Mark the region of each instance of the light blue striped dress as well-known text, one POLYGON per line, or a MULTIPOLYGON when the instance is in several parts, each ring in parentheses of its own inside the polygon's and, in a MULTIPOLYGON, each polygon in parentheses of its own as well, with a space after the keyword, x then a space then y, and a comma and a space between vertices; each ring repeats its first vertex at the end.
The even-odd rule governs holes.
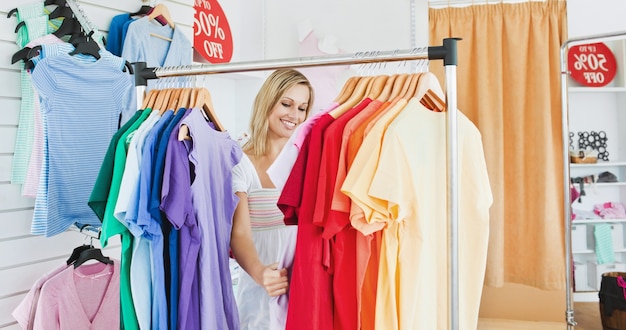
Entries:
POLYGON ((64 53, 44 58, 37 63, 32 75, 33 84, 41 99, 41 109, 44 119, 44 160, 31 231, 37 234, 52 236, 65 231, 72 223, 87 224, 100 226, 100 221, 87 205, 88 199, 110 140, 118 127, 120 113, 125 113, 128 118, 136 109, 127 109, 128 99, 134 97, 132 76, 122 70, 126 61, 101 49, 101 58, 96 61, 86 61, 79 56, 74 56, 64 53))

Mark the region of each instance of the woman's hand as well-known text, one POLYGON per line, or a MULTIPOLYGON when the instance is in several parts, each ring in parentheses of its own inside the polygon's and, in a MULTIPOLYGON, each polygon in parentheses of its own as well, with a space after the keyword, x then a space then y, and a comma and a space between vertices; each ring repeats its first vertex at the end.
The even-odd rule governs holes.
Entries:
POLYGON ((262 277, 260 285, 264 287, 270 297, 278 296, 286 293, 288 289, 288 273, 286 268, 278 269, 278 263, 273 263, 273 264, 265 266, 262 273, 262 277))

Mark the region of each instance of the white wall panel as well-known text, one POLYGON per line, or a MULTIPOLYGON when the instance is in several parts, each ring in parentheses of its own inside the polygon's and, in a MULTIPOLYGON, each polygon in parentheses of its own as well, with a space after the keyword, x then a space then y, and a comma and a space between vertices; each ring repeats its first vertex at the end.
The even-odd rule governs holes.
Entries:
MULTIPOLYGON (((20 209, 34 206, 34 202, 33 199, 24 197, 21 196, 21 186, 17 185, 7 184, 0 184, 0 210, 9 210, 20 209)), ((29 221, 31 219, 26 219, 29 221)))
MULTIPOLYGON (((10 314, 37 278, 65 261, 75 246, 90 242, 84 235, 77 232, 69 231, 50 238, 30 235, 30 224, 33 211, 34 199, 21 197, 21 185, 9 184, 12 156, 15 144, 15 138, 18 122, 21 96, 19 66, 11 63, 11 57, 18 49, 15 43, 16 35, 14 31, 17 21, 15 16, 7 19, 6 15, 11 9, 30 2, 25 0, 1 0, 0 5, 0 80, 0 108, 4 114, 0 118, 0 227, 0 305, 0 330, 16 330, 20 328, 10 314)), ((115 15, 125 12, 135 12, 143 3, 138 0, 115 0, 105 1, 90 0, 77 2, 91 23, 104 33, 108 32, 110 20, 115 15)), ((179 28, 192 40, 193 32, 193 0, 180 0, 175 2, 159 1, 167 5, 179 28)), ((104 254, 116 258, 120 257, 120 244, 119 237, 115 237, 110 240, 109 246, 104 250, 104 254)), ((99 241, 93 240, 94 246, 100 246, 99 241)))
POLYGON ((19 209, 14 211, 6 210, 0 212, 0 228, 3 228, 0 232, 0 241, 8 241, 16 238, 28 236, 30 235, 30 226, 33 210, 30 206, 23 209, 19 209))
MULTIPOLYGON (((0 125, 17 125, 18 123, 20 104, 20 99, 16 97, 12 98, 0 98, 0 111, 2 111, 2 116, 0 116, 0 125)), ((0 57, 1 59, 6 57, 0 57)))
POLYGON ((12 153, 14 150, 15 140, 16 136, 17 128, 16 126, 0 126, 0 142, 0 153, 12 153))

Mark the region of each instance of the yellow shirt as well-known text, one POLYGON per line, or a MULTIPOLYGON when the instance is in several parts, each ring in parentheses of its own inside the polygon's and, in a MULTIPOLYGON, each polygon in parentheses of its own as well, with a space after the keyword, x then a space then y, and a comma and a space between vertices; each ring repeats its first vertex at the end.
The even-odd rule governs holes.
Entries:
MULTIPOLYGON (((354 202, 364 209, 365 219, 368 223, 385 223, 381 247, 376 302, 376 329, 442 329, 447 327, 447 311, 448 307, 447 278, 449 270, 447 266, 446 143, 446 114, 432 112, 412 99, 390 124, 383 137, 379 156, 373 171, 370 166, 356 167, 356 162, 350 170, 360 174, 360 178, 372 178, 368 187, 344 186, 354 202)), ((459 319, 460 329, 476 329, 487 253, 489 215, 488 211, 492 201, 480 133, 474 125, 463 114, 458 112, 459 210, 459 319)))

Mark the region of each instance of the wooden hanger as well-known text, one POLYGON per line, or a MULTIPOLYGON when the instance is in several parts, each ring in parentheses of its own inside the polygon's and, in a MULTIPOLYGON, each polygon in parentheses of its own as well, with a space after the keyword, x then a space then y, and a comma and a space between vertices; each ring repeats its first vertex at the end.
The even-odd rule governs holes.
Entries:
POLYGON ((408 101, 415 93, 416 88, 418 84, 421 73, 413 73, 415 74, 411 74, 408 80, 408 83, 405 83, 405 85, 406 89, 403 88, 404 93, 401 93, 400 97, 408 101))
POLYGON ((168 97, 168 93, 171 93, 171 89, 164 89, 159 91, 153 105, 152 110, 159 110, 159 111, 163 108, 164 104, 166 101, 166 97, 168 97))
POLYGON ((381 102, 385 102, 389 100, 390 98, 391 92, 393 88, 395 80, 398 76, 397 73, 396 75, 392 75, 388 77, 382 90, 379 94, 375 99, 381 102))
MULTIPOLYGON (((219 120, 217 116, 214 111, 214 108, 212 102, 212 98, 208 89, 202 87, 197 90, 196 93, 197 96, 194 103, 193 108, 202 111, 203 116, 209 121, 213 123, 216 130, 220 131, 225 132, 226 130, 219 120)), ((189 134, 189 128, 185 125, 181 125, 178 136, 178 140, 181 141, 190 139, 189 134)))
POLYGON ((345 102, 341 103, 338 107, 330 111, 329 115, 336 119, 337 118, 360 102, 364 97, 367 89, 369 85, 373 78, 372 76, 366 76, 361 78, 360 78, 355 87, 349 98, 345 102))
POLYGON ((156 96, 156 95, 158 92, 159 91, 155 89, 151 89, 144 98, 143 102, 142 103, 141 109, 147 109, 149 106, 150 108, 152 107, 154 103, 153 101, 156 96))
POLYGON ((368 90, 366 94, 366 98, 369 98, 373 100, 378 98, 382 92, 386 85, 387 80, 389 79, 389 75, 378 75, 372 79, 368 87, 369 90, 368 90))
POLYGON ((195 107, 202 109, 204 114, 206 114, 205 118, 207 117, 214 125, 217 130, 222 132, 226 131, 225 127, 222 125, 214 111, 214 107, 212 102, 212 98, 208 89, 202 88, 199 95, 200 97, 196 102, 195 107))
POLYGON ((401 73, 403 74, 397 74, 395 79, 394 80, 392 88, 388 97, 388 100, 394 100, 398 98, 401 94, 404 89, 404 86, 407 81, 409 77, 409 74, 405 73, 401 73))
POLYGON ((184 88, 176 88, 172 90, 167 106, 163 109, 162 108, 160 114, 162 115, 168 110, 174 110, 176 106, 179 102, 180 96, 183 89, 184 88))
POLYGON ((184 88, 181 92, 181 94, 175 108, 174 109, 174 114, 182 108, 189 108, 191 95, 193 90, 193 88, 184 88))
POLYGON ((431 110, 438 112, 446 111, 445 96, 437 77, 431 72, 423 72, 421 75, 415 90, 413 97, 418 98, 422 104, 431 110))
POLYGON ((166 21, 169 26, 173 29, 175 28, 175 24, 171 17, 169 10, 164 4, 160 3, 154 7, 154 9, 148 15, 149 20, 153 20, 154 19, 158 16, 162 16, 166 21))
POLYGON ((361 76, 353 76, 349 78, 348 78, 339 94, 335 99, 334 101, 339 104, 341 104, 345 102, 350 96, 354 90, 355 87, 358 81, 360 80, 361 76))

